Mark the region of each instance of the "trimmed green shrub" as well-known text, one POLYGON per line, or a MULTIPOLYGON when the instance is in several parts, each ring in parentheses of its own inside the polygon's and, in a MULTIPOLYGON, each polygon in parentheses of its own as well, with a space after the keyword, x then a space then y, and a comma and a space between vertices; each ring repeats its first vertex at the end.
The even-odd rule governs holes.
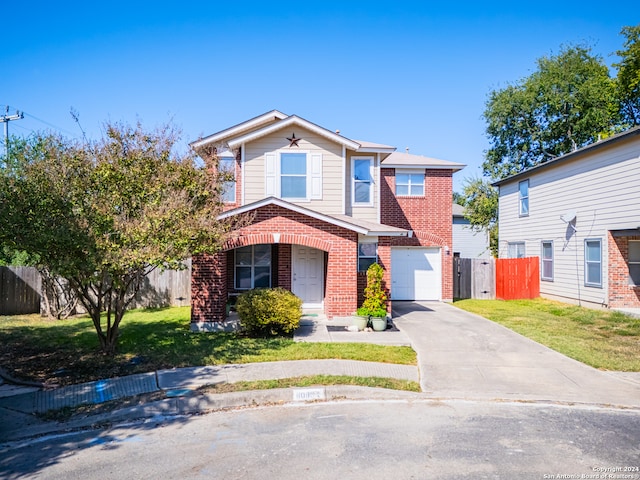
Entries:
POLYGON ((384 270, 378 263, 374 263, 367 269, 367 285, 364 291, 364 301, 361 307, 357 309, 357 314, 363 316, 384 317, 387 313, 387 297, 383 287, 383 282, 384 270))
POLYGON ((302 310, 302 300, 289 291, 282 288, 264 288, 247 291, 239 296, 236 303, 236 310, 240 318, 241 326, 248 335, 258 337, 284 335, 288 335, 299 326, 302 310))

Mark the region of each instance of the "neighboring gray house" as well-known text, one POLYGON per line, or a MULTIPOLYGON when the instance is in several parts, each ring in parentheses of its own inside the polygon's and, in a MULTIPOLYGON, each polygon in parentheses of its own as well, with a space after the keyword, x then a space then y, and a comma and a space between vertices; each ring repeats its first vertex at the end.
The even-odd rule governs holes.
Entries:
POLYGON ((499 188, 499 257, 540 256, 541 296, 574 303, 615 308, 640 308, 640 126, 557 158, 495 183, 499 188))
POLYGON ((463 213, 464 207, 454 203, 452 207, 453 220, 452 241, 454 256, 464 258, 491 258, 491 253, 489 247, 488 233, 485 231, 477 231, 472 228, 468 219, 465 218, 463 213))

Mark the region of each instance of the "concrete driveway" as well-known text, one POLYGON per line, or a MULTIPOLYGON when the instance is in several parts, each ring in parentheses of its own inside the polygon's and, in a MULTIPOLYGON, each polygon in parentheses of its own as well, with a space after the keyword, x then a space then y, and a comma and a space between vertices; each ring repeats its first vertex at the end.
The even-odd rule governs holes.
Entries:
POLYGON ((466 312, 448 304, 436 302, 393 302, 394 323, 411 339, 412 347, 417 351, 423 391, 434 398, 495 399, 593 404, 640 408, 640 384, 638 376, 599 371, 567 357, 480 316, 466 312))

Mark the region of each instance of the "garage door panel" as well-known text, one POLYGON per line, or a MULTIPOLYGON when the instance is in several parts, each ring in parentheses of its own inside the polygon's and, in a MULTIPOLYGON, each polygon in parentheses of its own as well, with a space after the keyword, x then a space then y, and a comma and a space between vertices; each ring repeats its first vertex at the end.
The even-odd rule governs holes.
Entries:
POLYGON ((395 300, 441 300, 441 260, 439 248, 392 248, 392 273, 391 298, 395 300))

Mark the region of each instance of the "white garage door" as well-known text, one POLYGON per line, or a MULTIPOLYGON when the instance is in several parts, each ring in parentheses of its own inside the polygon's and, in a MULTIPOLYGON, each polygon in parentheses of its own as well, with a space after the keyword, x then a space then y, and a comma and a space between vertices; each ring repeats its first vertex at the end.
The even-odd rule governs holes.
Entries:
POLYGON ((440 248, 424 248, 394 247, 391 252, 391 264, 392 268, 391 277, 392 281, 391 290, 391 299, 396 300, 441 300, 441 291, 442 277, 440 248))

